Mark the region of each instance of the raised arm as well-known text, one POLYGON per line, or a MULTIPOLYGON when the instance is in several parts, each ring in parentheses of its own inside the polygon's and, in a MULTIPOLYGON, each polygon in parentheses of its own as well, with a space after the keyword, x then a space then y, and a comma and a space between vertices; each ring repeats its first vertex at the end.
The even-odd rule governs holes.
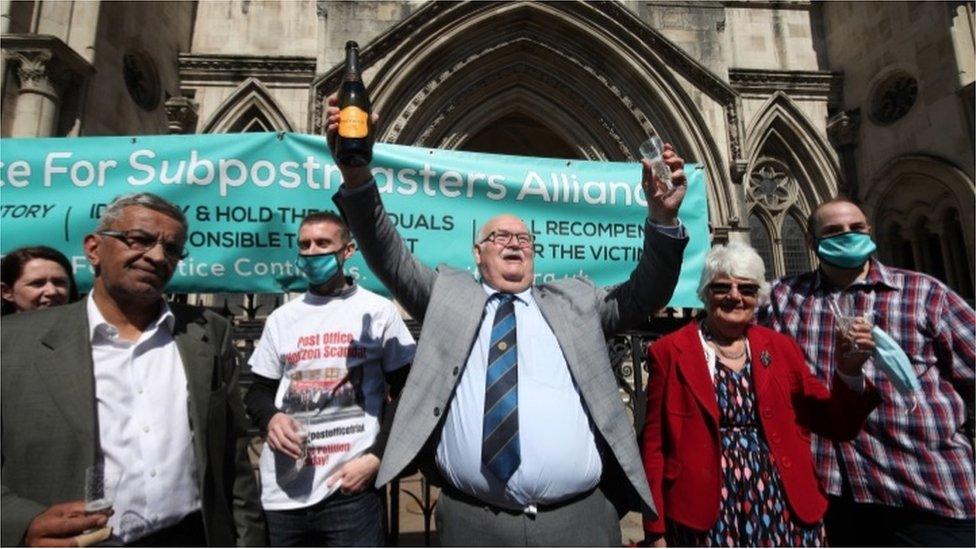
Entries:
POLYGON ((687 234, 676 215, 687 190, 687 181, 683 169, 684 161, 673 150, 670 144, 666 144, 663 158, 672 171, 673 190, 667 191, 665 186, 654 176, 649 161, 643 160, 642 186, 648 199, 648 216, 646 224, 642 258, 625 283, 597 291, 598 306, 604 331, 608 333, 614 333, 632 326, 665 306, 670 299, 678 280, 684 249, 688 242, 687 234))
MULTIPOLYGON (((390 222, 369 167, 351 167, 338 165, 344 181, 333 199, 346 221, 369 267, 409 313, 418 320, 423 319, 436 276, 435 271, 419 262, 409 250, 396 230, 390 222)), ((331 149, 338 126, 338 109, 335 95, 328 97, 328 119, 327 134, 331 149)))

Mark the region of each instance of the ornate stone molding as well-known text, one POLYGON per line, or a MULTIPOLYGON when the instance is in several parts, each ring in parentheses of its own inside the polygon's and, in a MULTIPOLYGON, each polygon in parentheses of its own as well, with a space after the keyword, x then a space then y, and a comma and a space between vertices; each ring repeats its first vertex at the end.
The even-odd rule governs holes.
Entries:
POLYGON ((94 68, 76 52, 57 37, 47 35, 25 34, 3 34, 2 39, 3 55, 15 65, 22 92, 39 93, 57 101, 64 86, 73 84, 78 85, 94 72, 94 68))
POLYGON ((747 205, 758 204, 770 212, 781 212, 785 211, 794 205, 799 195, 799 187, 788 166, 779 160, 772 158, 760 158, 750 175, 746 188, 746 195, 747 205))
POLYGON ((809 0, 725 0, 721 3, 728 8, 770 9, 784 10, 782 9, 802 10, 809 11, 814 3, 809 0))
POLYGON ((312 57, 290 56, 256 56, 209 54, 179 54, 179 69, 181 77, 184 81, 239 81, 247 77, 254 77, 269 82, 292 81, 310 82, 315 76, 316 59, 312 57))
POLYGON ((840 112, 828 118, 826 125, 827 134, 834 147, 852 146, 856 146, 858 141, 858 136, 860 124, 860 116, 859 109, 855 109, 840 112))
POLYGON ((769 95, 777 91, 782 91, 793 96, 802 95, 822 97, 834 100, 839 98, 843 81, 843 77, 841 73, 826 71, 789 71, 729 68, 729 79, 731 86, 741 93, 748 94, 769 95))
POLYGON ((31 92, 43 94, 57 101, 58 95, 52 82, 48 75, 47 66, 52 57, 52 53, 48 50, 22 50, 11 53, 8 58, 18 63, 17 70, 17 75, 19 79, 21 92, 31 92))
POLYGON ((183 134, 194 133, 198 118, 198 112, 199 104, 188 97, 182 96, 177 96, 169 98, 165 101, 164 106, 166 112, 168 124, 168 130, 170 134, 183 134))
MULTIPOLYGON (((389 140, 396 142, 404 128, 408 126, 415 112, 415 107, 423 104, 431 94, 436 93, 438 83, 445 82, 480 59, 505 48, 530 46, 550 51, 600 82, 629 112, 634 119, 639 121, 645 133, 653 131, 648 116, 637 108, 633 101, 596 68, 564 51, 556 52, 547 44, 522 36, 503 41, 458 61, 434 77, 408 102, 408 106, 391 123, 386 135, 389 140)), ((560 92, 573 100, 574 108, 590 115, 590 119, 600 123, 604 133, 609 136, 624 158, 634 160, 634 152, 629 149, 617 130, 607 120, 604 113, 581 95, 578 90, 548 73, 520 62, 516 62, 486 76, 466 87, 466 93, 454 97, 425 128, 418 138, 417 143, 432 146, 429 140, 438 133, 441 125, 458 106, 466 103, 469 95, 500 79, 513 77, 539 80, 552 89, 560 92)))

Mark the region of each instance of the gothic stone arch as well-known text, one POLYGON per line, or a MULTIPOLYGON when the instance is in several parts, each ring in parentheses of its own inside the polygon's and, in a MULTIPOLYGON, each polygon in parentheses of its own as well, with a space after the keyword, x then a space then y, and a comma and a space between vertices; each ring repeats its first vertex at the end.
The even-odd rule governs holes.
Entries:
POLYGON ((294 126, 272 95, 259 79, 250 77, 243 82, 222 102, 202 128, 201 133, 225 133, 255 131, 294 131, 294 126))
MULTIPOLYGON (((561 139, 575 146, 579 157, 596 160, 634 161, 638 145, 651 133, 658 133, 675 144, 686 158, 703 163, 709 179, 710 214, 713 225, 723 225, 740 214, 727 167, 739 164, 740 148, 739 96, 730 86, 616 2, 435 2, 429 3, 360 51, 375 108, 383 117, 378 137, 381 141, 445 148, 460 148, 471 135, 505 114, 526 113, 545 123, 561 139), (703 101, 712 101, 725 111, 725 136, 716 140, 691 92, 703 101), (720 151, 718 141, 729 143, 729 151, 720 151)), ((310 100, 310 129, 322 134, 323 98, 338 88, 341 66, 315 79, 310 100)))

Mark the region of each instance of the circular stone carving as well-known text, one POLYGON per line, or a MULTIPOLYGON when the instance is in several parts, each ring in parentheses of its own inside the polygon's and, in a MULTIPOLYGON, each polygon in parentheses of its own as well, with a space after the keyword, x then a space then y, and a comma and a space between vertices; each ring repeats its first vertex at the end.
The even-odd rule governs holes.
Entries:
POLYGON ((760 204, 773 211, 785 209, 791 205, 797 196, 797 185, 790 173, 788 167, 777 161, 770 159, 765 159, 751 172, 747 187, 747 195, 750 202, 760 204))
POLYGON ((870 111, 872 120, 881 125, 889 125, 905 116, 916 102, 918 94, 918 84, 915 78, 905 72, 898 72, 889 76, 876 86, 871 99, 871 107, 870 111))
POLYGON ((130 51, 123 55, 123 76, 129 95, 140 108, 151 111, 158 107, 161 95, 160 91, 161 87, 155 64, 149 56, 142 52, 130 51))

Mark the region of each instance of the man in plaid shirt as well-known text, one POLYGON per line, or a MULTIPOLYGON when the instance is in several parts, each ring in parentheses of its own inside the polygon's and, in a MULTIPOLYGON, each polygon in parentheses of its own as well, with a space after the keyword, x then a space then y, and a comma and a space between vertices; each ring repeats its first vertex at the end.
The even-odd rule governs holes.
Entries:
POLYGON ((974 403, 974 311, 964 300, 930 275, 885 266, 869 257, 875 248, 864 212, 847 199, 838 198, 821 205, 810 217, 808 243, 822 261, 818 270, 778 280, 773 284, 770 304, 762 311, 761 322, 796 339, 819 378, 826 383, 833 377, 835 320, 828 301, 838 298, 853 301, 856 311, 873 311, 873 322, 892 337, 907 354, 922 389, 904 397, 871 358, 864 366, 864 373, 882 394, 882 404, 870 415, 861 434, 851 442, 834 443, 813 435, 815 461, 831 501, 826 520, 828 540, 832 546, 974 546, 976 487, 972 441, 962 428, 974 403))

